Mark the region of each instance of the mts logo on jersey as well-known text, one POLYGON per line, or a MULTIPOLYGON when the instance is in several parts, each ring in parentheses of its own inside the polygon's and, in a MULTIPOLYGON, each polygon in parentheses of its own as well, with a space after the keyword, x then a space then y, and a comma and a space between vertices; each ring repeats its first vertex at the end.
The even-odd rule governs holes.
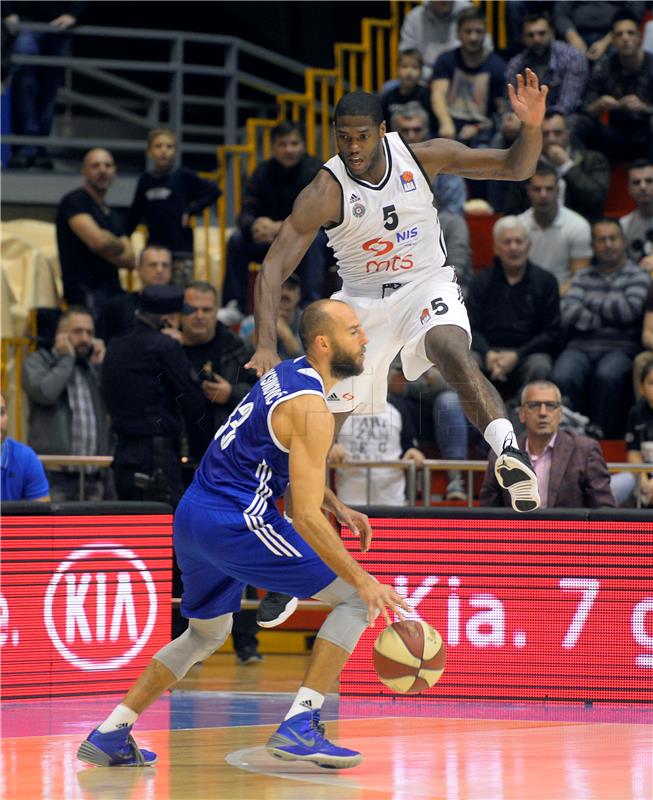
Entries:
POLYGON ((50 581, 44 600, 44 622, 49 636, 62 658, 76 668, 87 671, 119 669, 133 659, 146 644, 152 632, 157 617, 157 595, 152 576, 143 562, 134 552, 117 544, 97 543, 71 552, 59 566, 50 581))
MULTIPOLYGON (((405 253, 389 255, 395 248, 395 243, 380 237, 376 237, 362 244, 363 251, 374 254, 375 258, 367 261, 365 268, 366 273, 391 272, 397 272, 401 270, 409 270, 413 268, 414 264, 412 253, 405 253)), ((418 227, 395 233, 396 244, 403 244, 418 237, 418 227)))

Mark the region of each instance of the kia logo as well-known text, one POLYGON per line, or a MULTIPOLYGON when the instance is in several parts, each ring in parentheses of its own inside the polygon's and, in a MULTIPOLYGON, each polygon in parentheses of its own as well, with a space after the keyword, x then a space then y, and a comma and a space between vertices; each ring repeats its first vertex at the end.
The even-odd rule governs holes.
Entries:
POLYGON ((49 583, 44 600, 44 623, 49 636, 59 654, 72 666, 85 671, 107 671, 119 669, 132 660, 143 648, 151 635, 157 616, 157 596, 154 581, 144 562, 132 551, 114 543, 98 543, 74 551, 60 564, 49 583))

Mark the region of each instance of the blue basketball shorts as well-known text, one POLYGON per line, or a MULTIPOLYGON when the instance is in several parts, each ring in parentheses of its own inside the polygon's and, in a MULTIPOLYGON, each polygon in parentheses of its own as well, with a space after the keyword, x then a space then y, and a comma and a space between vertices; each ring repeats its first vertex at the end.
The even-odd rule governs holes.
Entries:
POLYGON ((248 516, 238 509, 218 508, 214 498, 192 486, 184 495, 177 508, 174 519, 174 547, 183 582, 181 613, 186 618, 208 619, 240 610, 243 589, 246 584, 303 598, 313 597, 338 577, 323 561, 273 505, 257 516, 248 516))

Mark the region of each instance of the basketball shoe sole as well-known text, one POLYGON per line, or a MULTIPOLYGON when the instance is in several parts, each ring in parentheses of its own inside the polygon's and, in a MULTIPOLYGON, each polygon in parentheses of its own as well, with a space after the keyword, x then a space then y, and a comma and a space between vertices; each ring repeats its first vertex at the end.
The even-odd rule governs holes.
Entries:
POLYGON ((495 467, 495 475, 500 486, 509 492, 513 509, 519 512, 526 512, 533 511, 541 506, 536 474, 533 469, 528 456, 515 448, 507 447, 497 459, 495 467))

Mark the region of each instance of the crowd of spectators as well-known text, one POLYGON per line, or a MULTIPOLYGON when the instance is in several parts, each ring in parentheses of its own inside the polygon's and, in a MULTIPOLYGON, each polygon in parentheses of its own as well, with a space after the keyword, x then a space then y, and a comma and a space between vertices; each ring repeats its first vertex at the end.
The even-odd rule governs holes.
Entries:
MULTIPOLYGON (((473 147, 508 146, 519 133, 519 121, 507 108, 506 84, 528 66, 550 87, 541 158, 534 176, 524 183, 471 182, 440 175, 433 186, 449 254, 467 299, 476 358, 520 424, 548 505, 612 505, 609 481, 596 439, 626 437, 629 461, 651 460, 653 391, 653 127, 653 56, 642 49, 643 3, 511 3, 509 22, 522 44, 500 54, 494 50, 481 9, 466 2, 426 2, 408 13, 401 32, 398 80, 385 86, 381 95, 387 126, 414 144, 435 135, 457 139, 473 147), (463 214, 469 192, 484 198, 488 210, 500 216, 493 229, 494 262, 473 272, 470 233, 463 214), (604 216, 612 170, 629 158, 626 207, 636 207, 619 219, 604 216), (587 416, 586 437, 565 430, 563 409, 587 416)), ((148 169, 141 177, 125 220, 106 200, 117 170, 110 151, 92 148, 82 160, 83 185, 60 199, 56 227, 66 305, 52 341, 32 354, 24 364, 23 385, 29 400, 29 445, 40 454, 114 457, 112 473, 84 466, 87 499, 157 499, 176 504, 187 478, 182 463, 194 464, 256 379, 244 366, 256 341, 251 308, 251 265, 261 263, 297 196, 322 166, 307 150, 300 124, 282 121, 271 132, 271 156, 248 177, 237 226, 229 238, 222 294, 211 284, 194 280, 192 217, 216 202, 219 189, 178 164, 174 132, 158 127, 147 139, 148 169), (129 234, 143 222, 148 229, 147 245, 135 256, 129 234), (120 285, 119 270, 132 270, 138 289, 127 294, 120 285)), ((470 456, 469 430, 455 392, 434 369, 412 384, 393 369, 389 386, 390 407, 384 416, 351 418, 333 452, 334 460, 411 459, 420 464, 425 452, 453 460, 470 456)), ((331 255, 322 232, 283 287, 277 329, 281 357, 294 357, 302 352, 297 332, 302 306, 329 293, 331 255)), ((9 457, 27 465, 25 498, 75 499, 80 468, 33 471, 28 455, 2 435, 3 496, 9 457)), ((374 479, 371 500, 404 503, 404 484, 395 470, 374 479)), ((365 477, 348 469, 336 478, 345 501, 364 502, 365 477)), ((468 496, 461 473, 451 470, 444 495, 451 501, 468 496)), ((488 471, 481 502, 501 505, 502 496, 488 471)), ((641 479, 644 502, 653 503, 652 478, 641 479)), ((242 646, 251 655, 256 649, 245 626, 242 646)), ((43 155, 17 151, 18 165, 43 155)), ((74 23, 75 14, 52 20, 59 27, 74 23)), ((635 490, 634 486, 617 494, 620 502, 635 490)), ((84 3, 74 3, 65 4, 82 14, 84 3)))

